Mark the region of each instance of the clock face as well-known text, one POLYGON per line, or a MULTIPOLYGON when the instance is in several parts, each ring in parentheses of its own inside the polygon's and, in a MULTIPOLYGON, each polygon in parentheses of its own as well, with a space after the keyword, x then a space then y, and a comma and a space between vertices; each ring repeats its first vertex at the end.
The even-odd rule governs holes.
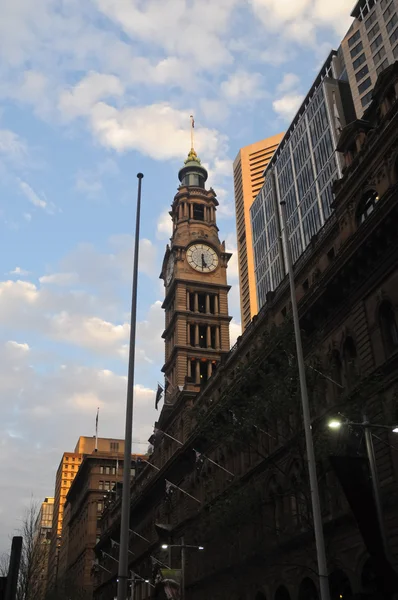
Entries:
POLYGON ((170 285, 169 284, 172 278, 174 269, 174 258, 173 254, 171 254, 168 260, 168 261, 166 269, 165 279, 166 285, 170 285))
POLYGON ((213 271, 217 268, 218 264, 218 256, 214 249, 205 244, 199 243, 193 245, 188 248, 187 253, 187 259, 188 263, 191 267, 197 271, 205 273, 209 273, 213 271))

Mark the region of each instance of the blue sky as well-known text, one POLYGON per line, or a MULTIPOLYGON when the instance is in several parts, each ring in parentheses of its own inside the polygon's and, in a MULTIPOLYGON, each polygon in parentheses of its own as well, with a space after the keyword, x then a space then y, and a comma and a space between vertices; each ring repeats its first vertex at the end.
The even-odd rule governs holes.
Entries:
MULTIPOLYGON (((336 47, 350 24, 351 0, 181 0, 14 0, 3 3, 0 27, 0 257, 0 551, 6 549, 32 496, 38 500, 53 494, 55 473, 63 451, 72 451, 79 435, 93 435, 96 409, 100 406, 100 436, 123 436, 134 214, 138 170, 144 172, 134 439, 145 443, 134 448, 144 451, 155 419, 154 394, 162 363, 163 290, 159 276, 164 248, 170 234, 169 208, 178 185, 178 171, 189 149, 189 114, 195 114, 195 147, 209 171, 209 184, 218 192, 220 236, 234 253, 236 247, 233 205, 232 162, 240 147, 285 129, 331 47, 336 47)), ((232 257, 229 272, 232 340, 240 333, 236 255, 232 257)))

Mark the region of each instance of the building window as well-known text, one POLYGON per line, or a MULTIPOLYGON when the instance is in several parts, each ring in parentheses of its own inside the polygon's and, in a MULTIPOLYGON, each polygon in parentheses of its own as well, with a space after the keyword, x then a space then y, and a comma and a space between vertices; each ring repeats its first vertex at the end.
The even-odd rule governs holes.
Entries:
POLYGON ((398 348, 398 329, 393 308, 389 301, 386 300, 381 303, 379 310, 379 320, 386 356, 388 356, 398 348))
POLYGON ((104 481, 99 481, 99 489, 102 490, 104 489, 104 481))
POLYGON ((110 442, 110 450, 113 451, 118 452, 119 450, 119 442, 110 442))
POLYGON ((383 45, 373 57, 373 60, 375 65, 378 64, 381 59, 384 58, 385 54, 386 54, 384 46, 383 45))
POLYGON ((398 59, 398 45, 394 47, 393 51, 393 55, 395 59, 398 59))
POLYGON ((353 67, 355 71, 360 65, 362 65, 365 61, 365 55, 363 52, 358 58, 353 61, 353 67))
POLYGON ((358 86, 358 90, 359 94, 361 94, 367 89, 371 86, 372 82, 370 77, 369 77, 358 86))
POLYGON ((386 26, 387 32, 390 34, 392 32, 396 25, 398 21, 398 17, 396 13, 395 13, 387 24, 386 26))
POLYGON ((390 37, 390 43, 392 47, 398 39, 398 29, 395 29, 395 30, 390 37))
POLYGON ((108 466, 106 467, 105 468, 105 474, 108 474, 109 475, 111 471, 109 466, 108 466))
POLYGON ((374 38, 377 33, 379 33, 380 29, 379 23, 377 21, 376 23, 368 33, 368 37, 369 41, 374 38))
POLYGON ((385 59, 379 66, 376 71, 377 75, 378 76, 388 65, 388 59, 385 59))
POLYGON ((377 193, 375 190, 369 189, 364 195, 358 205, 356 216, 357 226, 361 225, 369 216, 372 213, 379 198, 377 193))
POLYGON ((358 82, 366 75, 369 73, 369 69, 367 65, 366 65, 362 68, 355 74, 356 80, 358 82))
POLYGON ((368 30, 370 27, 375 21, 377 17, 377 15, 375 11, 373 11, 370 15, 368 19, 366 20, 365 25, 366 29, 368 30))
POLYGON ((386 10, 383 14, 384 21, 387 22, 390 16, 394 13, 395 9, 394 5, 395 4, 391 3, 390 4, 386 10))
POLYGON ((360 30, 357 30, 354 35, 349 38, 348 41, 348 46, 351 48, 360 38, 361 37, 360 30))
POLYGON ((359 54, 363 49, 363 46, 362 41, 353 48, 350 52, 351 57, 353 58, 359 54))
POLYGON ((102 501, 98 501, 100 502, 97 502, 97 513, 102 513, 104 508, 104 503, 102 501))
POLYGON ((194 204, 193 207, 193 219, 196 220, 204 221, 204 208, 205 208, 203 204, 194 204))
POLYGON ((382 38, 381 34, 379 34, 376 39, 372 42, 370 46, 372 54, 379 48, 382 43, 382 38))
POLYGON ((103 474, 104 472, 104 467, 102 466, 100 466, 100 474, 103 474))

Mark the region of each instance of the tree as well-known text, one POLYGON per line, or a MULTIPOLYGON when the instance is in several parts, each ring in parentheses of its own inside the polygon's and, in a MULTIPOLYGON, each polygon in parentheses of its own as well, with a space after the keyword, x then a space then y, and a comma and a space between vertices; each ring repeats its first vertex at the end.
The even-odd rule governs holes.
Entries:
POLYGON ((6 577, 8 573, 9 566, 9 562, 10 556, 6 553, 4 553, 0 555, 0 577, 6 577))
POLYGON ((22 523, 20 534, 23 538, 23 542, 20 567, 17 595, 17 600, 43 600, 45 593, 49 546, 49 540, 42 536, 41 528, 38 519, 40 508, 38 504, 32 501, 30 505, 26 510, 22 523))

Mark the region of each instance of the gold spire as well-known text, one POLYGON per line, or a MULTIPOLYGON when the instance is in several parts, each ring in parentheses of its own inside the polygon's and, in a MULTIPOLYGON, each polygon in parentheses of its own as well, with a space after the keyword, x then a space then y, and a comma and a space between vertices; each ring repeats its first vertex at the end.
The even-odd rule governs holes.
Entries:
POLYGON ((197 155, 197 154, 194 148, 194 131, 195 125, 194 116, 190 114, 191 130, 190 128, 191 140, 191 148, 187 158, 185 161, 185 164, 191 161, 194 161, 201 165, 201 162, 197 155))

